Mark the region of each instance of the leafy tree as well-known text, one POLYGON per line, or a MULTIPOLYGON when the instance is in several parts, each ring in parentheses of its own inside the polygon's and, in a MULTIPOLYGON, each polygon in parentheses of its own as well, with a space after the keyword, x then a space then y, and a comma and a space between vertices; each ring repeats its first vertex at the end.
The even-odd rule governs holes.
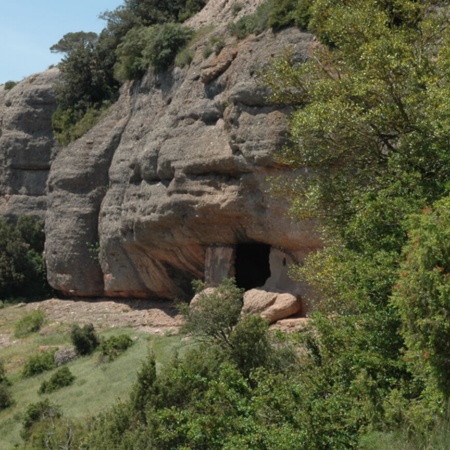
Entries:
POLYGON ((183 328, 184 332, 191 333, 200 338, 214 342, 224 348, 232 346, 230 336, 235 326, 239 321, 242 304, 243 289, 238 288, 235 284, 234 279, 226 279, 217 287, 210 290, 204 290, 206 285, 202 283, 196 283, 195 287, 197 294, 197 298, 194 304, 190 306, 181 304, 180 308, 185 321, 183 328))
POLYGON ((73 51, 80 47, 94 46, 98 40, 98 35, 93 32, 87 32, 82 31, 78 32, 70 32, 64 35, 57 43, 50 47, 50 51, 54 53, 62 53, 69 54, 73 51))
POLYGON ((412 217, 408 244, 405 248, 406 257, 401 269, 393 300, 400 312, 404 326, 403 332, 408 347, 407 358, 413 370, 422 378, 426 379, 431 376, 444 394, 447 400, 450 396, 450 327, 449 323, 450 309, 450 205, 450 197, 445 197, 433 206, 412 217))
POLYGON ((46 278, 46 273, 42 255, 44 236, 42 222, 30 217, 19 218, 17 225, 11 225, 0 219, 0 297, 6 298, 24 296, 29 297, 33 297, 44 295, 50 291, 46 278))
MULTIPOLYGON (((444 130, 450 128, 447 101, 450 84, 447 73, 449 28, 445 10, 433 7, 436 2, 403 0, 380 2, 369 0, 332 2, 316 0, 309 9, 311 16, 309 26, 322 39, 307 64, 298 64, 293 54, 288 52, 274 62, 264 78, 273 91, 272 101, 293 105, 296 109, 291 120, 291 144, 280 153, 280 161, 302 173, 296 180, 280 180, 275 189, 292 200, 292 211, 295 218, 320 218, 327 246, 322 253, 311 256, 303 268, 293 269, 294 275, 308 281, 316 289, 320 313, 314 317, 315 331, 308 343, 319 374, 326 370, 335 388, 329 399, 342 397, 337 403, 344 411, 346 402, 357 406, 361 419, 357 427, 399 426, 399 421, 389 419, 389 400, 394 392, 399 392, 403 403, 410 405, 421 404, 427 408, 424 395, 432 383, 423 376, 412 376, 401 353, 407 343, 416 359, 421 352, 444 355, 446 348, 437 351, 438 341, 432 327, 425 335, 425 320, 418 311, 433 319, 437 330, 440 326, 439 297, 431 293, 435 284, 425 270, 408 263, 403 270, 399 268, 411 225, 409 218, 436 200, 448 195, 449 157, 444 130), (414 313, 412 306, 425 280, 429 281, 428 303, 414 313), (394 305, 390 300, 396 283, 402 287, 394 305), (403 325, 407 331, 400 333, 403 325)), ((425 365, 443 378, 446 369, 443 360, 438 357, 425 365)), ((406 255, 414 254, 408 244, 406 255)))

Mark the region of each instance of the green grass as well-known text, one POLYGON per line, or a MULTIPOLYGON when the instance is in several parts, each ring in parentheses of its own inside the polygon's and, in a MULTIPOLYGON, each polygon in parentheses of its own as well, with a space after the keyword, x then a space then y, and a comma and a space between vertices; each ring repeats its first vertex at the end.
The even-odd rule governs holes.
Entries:
MULTIPOLYGON (((178 336, 153 336, 127 328, 117 328, 106 331, 99 335, 106 337, 128 334, 135 343, 124 353, 111 362, 102 363, 99 352, 72 361, 67 366, 75 377, 74 384, 52 393, 39 395, 38 390, 44 380, 48 380, 57 369, 26 379, 20 377, 20 371, 26 359, 37 352, 39 347, 61 347, 71 345, 69 324, 56 326, 52 324, 47 324, 43 334, 35 333, 6 348, 0 349, 0 359, 4 361, 8 379, 13 382, 10 388, 14 401, 14 406, 0 412, 0 449, 7 450, 23 443, 20 436, 22 414, 28 405, 47 398, 53 403, 59 404, 65 417, 87 424, 89 417, 111 406, 119 399, 126 400, 134 382, 142 361, 150 351, 154 352, 159 368, 177 352, 181 353, 190 346, 178 336)), ((14 333, 14 324, 27 312, 20 308, 3 308, 0 314, 0 334, 14 333)))

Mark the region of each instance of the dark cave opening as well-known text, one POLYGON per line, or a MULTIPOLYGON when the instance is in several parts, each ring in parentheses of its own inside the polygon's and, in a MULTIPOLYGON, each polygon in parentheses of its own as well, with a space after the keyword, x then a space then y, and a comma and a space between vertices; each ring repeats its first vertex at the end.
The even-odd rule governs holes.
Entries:
POLYGON ((258 243, 239 243, 236 248, 235 272, 236 282, 237 286, 246 290, 246 291, 254 288, 263 286, 271 274, 270 267, 269 258, 271 246, 266 244, 258 243))

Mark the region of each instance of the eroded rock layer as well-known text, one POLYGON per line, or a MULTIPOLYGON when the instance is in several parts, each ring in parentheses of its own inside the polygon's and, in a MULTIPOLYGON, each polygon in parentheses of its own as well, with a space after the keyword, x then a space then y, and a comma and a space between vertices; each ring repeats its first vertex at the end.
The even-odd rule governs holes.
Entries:
POLYGON ((53 138, 51 119, 52 115, 56 109, 56 103, 54 85, 58 75, 58 69, 53 69, 29 77, 9 90, 0 85, 0 216, 13 220, 22 215, 33 215, 44 219, 46 207, 46 184, 51 164, 57 152, 57 147, 53 138))
POLYGON ((199 41, 192 64, 160 75, 150 72, 141 80, 124 87, 119 100, 104 119, 84 137, 61 151, 52 167, 48 188, 47 238, 46 253, 50 282, 57 289, 66 293, 87 296, 92 295, 184 298, 191 295, 191 279, 208 277, 213 284, 224 274, 240 277, 248 288, 270 285, 272 289, 301 293, 301 288, 286 277, 288 263, 301 261, 307 251, 320 245, 310 223, 291 223, 284 202, 269 195, 268 177, 288 172, 276 163, 274 153, 285 141, 289 109, 268 103, 266 90, 258 83, 258 74, 271 58, 288 47, 301 59, 307 59, 312 37, 294 29, 275 34, 270 32, 238 42, 230 40, 219 55, 213 54, 205 59, 201 51, 203 43, 199 41), (254 244, 255 255, 239 256, 239 247, 246 244, 254 244), (260 255, 256 249, 258 245, 268 249, 260 255), (265 275, 257 275, 262 271, 261 264, 266 264, 265 275), (254 265, 253 271, 245 268, 254 265))

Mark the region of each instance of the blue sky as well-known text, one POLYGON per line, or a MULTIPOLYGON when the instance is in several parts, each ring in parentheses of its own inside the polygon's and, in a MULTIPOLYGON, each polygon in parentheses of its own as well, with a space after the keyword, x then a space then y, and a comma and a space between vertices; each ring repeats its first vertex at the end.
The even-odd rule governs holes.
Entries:
POLYGON ((47 69, 50 65, 55 64, 61 59, 61 55, 51 53, 49 48, 68 32, 89 31, 99 32, 104 28, 105 22, 97 18, 100 13, 107 10, 113 10, 118 6, 125 3, 121 0, 0 0, 0 85, 10 80, 19 81, 28 76, 47 69))

